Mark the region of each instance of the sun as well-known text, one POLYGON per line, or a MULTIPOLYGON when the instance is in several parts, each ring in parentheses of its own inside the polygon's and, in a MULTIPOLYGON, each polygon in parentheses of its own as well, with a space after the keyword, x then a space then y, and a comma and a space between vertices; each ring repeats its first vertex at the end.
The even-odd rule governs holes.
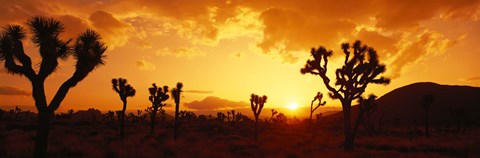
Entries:
POLYGON ((289 103, 286 107, 290 110, 294 111, 298 108, 298 104, 296 103, 289 103))

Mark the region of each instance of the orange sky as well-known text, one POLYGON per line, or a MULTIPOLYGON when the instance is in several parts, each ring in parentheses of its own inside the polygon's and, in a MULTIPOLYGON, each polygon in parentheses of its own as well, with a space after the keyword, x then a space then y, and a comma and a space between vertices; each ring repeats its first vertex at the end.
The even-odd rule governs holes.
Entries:
MULTIPOLYGON (((148 87, 153 83, 172 87, 179 81, 183 82, 185 91, 182 100, 184 109, 210 111, 214 109, 232 109, 246 106, 251 93, 269 96, 266 108, 282 108, 291 103, 296 103, 301 106, 308 106, 316 91, 327 92, 318 76, 300 74, 300 70, 309 56, 309 49, 321 45, 338 51, 341 42, 352 42, 357 39, 377 49, 382 60, 387 66, 387 75, 393 79, 389 86, 370 86, 365 94, 375 93, 378 97, 398 87, 415 82, 430 81, 445 84, 480 86, 480 51, 478 47, 480 30, 480 0, 440 0, 433 3, 429 0, 346 0, 342 1, 308 0, 299 1, 237 0, 224 1, 220 0, 107 0, 103 1, 83 0, 19 0, 2 2, 0 9, 0 26, 11 24, 24 24, 27 18, 36 15, 54 17, 63 22, 66 28, 63 38, 71 38, 90 27, 101 34, 108 46, 106 64, 97 69, 70 91, 59 110, 96 108, 103 110, 121 110, 121 101, 111 87, 111 78, 125 77, 137 91, 136 97, 129 98, 128 109, 143 109, 151 104, 148 100, 148 87)), ((30 83, 26 78, 7 74, 2 66, 0 70, 0 106, 15 105, 33 106, 30 83)), ((47 98, 51 98, 58 88, 73 72, 73 59, 61 63, 59 70, 46 81, 47 98)), ((25 39, 26 50, 33 60, 39 62, 38 51, 25 39)), ((331 73, 339 64, 340 58, 335 55, 331 62, 331 73)), ((339 102, 327 99, 327 106, 340 106, 339 102)))

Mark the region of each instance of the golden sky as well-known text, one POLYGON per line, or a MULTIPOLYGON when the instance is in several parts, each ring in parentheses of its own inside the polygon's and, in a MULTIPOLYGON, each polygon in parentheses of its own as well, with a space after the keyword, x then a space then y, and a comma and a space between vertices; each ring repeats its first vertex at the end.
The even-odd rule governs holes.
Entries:
MULTIPOLYGON (((365 95, 372 93, 380 96, 398 87, 415 82, 430 81, 445 84, 480 86, 480 48, 480 0, 344 0, 338 1, 316 0, 164 0, 106 0, 102 1, 86 0, 1 0, 0 11, 0 26, 11 24, 24 24, 29 17, 39 15, 58 18, 65 26, 66 31, 61 37, 65 39, 72 38, 89 27, 98 31, 108 45, 106 65, 99 67, 69 92, 59 110, 96 108, 102 110, 121 110, 121 102, 117 94, 112 90, 111 78, 124 77, 137 91, 135 97, 128 99, 128 109, 143 109, 151 104, 148 100, 148 89, 152 84, 173 86, 178 82, 183 82, 185 91, 182 100, 184 109, 194 110, 230 109, 248 106, 247 102, 251 93, 269 96, 265 108, 282 108, 289 104, 295 103, 307 107, 317 91, 328 93, 319 76, 299 74, 308 57, 310 48, 322 45, 338 51, 341 43, 358 39, 378 50, 381 60, 388 66, 386 75, 393 80, 389 86, 369 86, 365 95)), ((26 78, 7 74, 2 66, 0 70, 0 106, 13 105, 33 106, 30 83, 26 78)), ((61 63, 59 70, 46 81, 47 98, 51 99, 58 88, 73 72, 73 59, 61 63)), ((29 40, 25 40, 26 50, 35 62, 40 62, 38 52, 29 40)), ((339 65, 343 53, 336 52, 331 62, 331 72, 339 65)), ((340 102, 327 99, 327 106, 339 106, 340 102)))

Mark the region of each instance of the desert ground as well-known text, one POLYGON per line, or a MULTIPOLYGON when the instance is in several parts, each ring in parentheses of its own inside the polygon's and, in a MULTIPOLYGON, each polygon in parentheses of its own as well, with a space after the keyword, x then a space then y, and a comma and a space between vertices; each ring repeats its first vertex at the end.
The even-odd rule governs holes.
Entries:
MULTIPOLYGON (((196 119, 182 122, 177 142, 173 140, 173 120, 159 121, 153 134, 149 132, 150 126, 148 119, 144 120, 127 120, 125 136, 121 137, 118 133, 118 120, 75 120, 62 118, 54 120, 50 133, 47 156, 52 157, 287 157, 291 158, 298 157, 478 157, 480 153, 480 128, 463 128, 457 132, 455 128, 432 128, 430 137, 424 136, 420 127, 385 126, 381 131, 370 131, 360 128, 356 141, 356 148, 352 151, 344 151, 342 147, 343 135, 342 125, 319 119, 315 120, 312 129, 308 128, 307 120, 295 120, 289 119, 288 122, 268 121, 263 120, 259 125, 259 138, 256 143, 253 138, 253 122, 247 120, 243 122, 232 122, 220 121, 216 118, 206 119, 196 119)), ((8 158, 13 157, 31 157, 33 152, 36 124, 34 120, 25 120, 3 119, 0 123, 0 157, 8 158)))

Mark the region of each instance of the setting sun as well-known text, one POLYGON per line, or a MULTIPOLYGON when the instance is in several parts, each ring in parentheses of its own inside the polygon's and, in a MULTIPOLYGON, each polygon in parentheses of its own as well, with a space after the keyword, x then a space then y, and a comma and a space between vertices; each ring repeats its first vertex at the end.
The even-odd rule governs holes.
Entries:
POLYGON ((288 109, 293 111, 297 109, 298 108, 298 104, 296 103, 291 103, 286 106, 288 109))

